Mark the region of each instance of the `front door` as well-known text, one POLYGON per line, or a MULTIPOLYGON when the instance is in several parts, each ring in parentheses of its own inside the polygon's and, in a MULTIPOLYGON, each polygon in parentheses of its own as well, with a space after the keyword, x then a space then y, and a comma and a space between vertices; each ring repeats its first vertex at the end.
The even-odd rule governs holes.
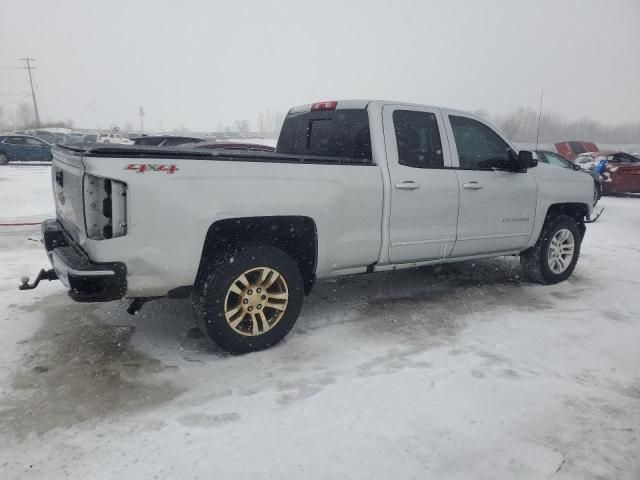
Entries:
POLYGON ((457 177, 460 190, 460 204, 457 229, 457 239, 451 257, 462 257, 520 250, 526 246, 532 232, 537 199, 537 184, 532 172, 517 172, 512 168, 515 153, 510 145, 489 126, 472 116, 456 112, 446 112, 447 122, 446 128, 452 141, 454 163, 457 167, 457 177))
POLYGON ((455 241, 458 210, 458 184, 455 170, 451 169, 451 157, 440 110, 420 107, 392 105, 383 107, 383 122, 390 182, 391 201, 389 231, 389 256, 391 263, 406 263, 445 258, 450 254, 455 241))

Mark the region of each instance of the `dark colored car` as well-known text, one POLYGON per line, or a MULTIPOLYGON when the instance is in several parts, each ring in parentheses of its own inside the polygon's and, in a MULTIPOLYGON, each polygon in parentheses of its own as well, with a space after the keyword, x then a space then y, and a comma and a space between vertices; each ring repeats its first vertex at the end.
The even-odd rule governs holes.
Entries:
POLYGON ((56 133, 44 130, 37 130, 33 132, 33 136, 42 140, 50 144, 65 144, 67 140, 67 135, 62 133, 56 133))
POLYGON ((144 136, 129 139, 133 141, 134 145, 152 146, 173 147, 185 144, 189 144, 202 142, 205 140, 195 137, 162 135, 160 136, 144 136))
POLYGON ((634 155, 625 152, 599 151, 581 154, 576 159, 576 163, 586 165, 591 170, 597 166, 604 159, 606 163, 601 173, 602 179, 602 194, 605 195, 619 193, 640 193, 640 158, 634 155))
POLYGON ((594 182, 594 206, 602 195, 602 183, 601 176, 592 170, 584 170, 579 165, 567 160, 558 154, 557 153, 543 150, 536 151, 539 162, 573 170, 583 172, 591 176, 594 182))
POLYGON ((556 149, 559 154, 563 157, 568 160, 572 160, 580 154, 588 152, 594 152, 599 150, 595 143, 591 142, 579 141, 567 141, 565 142, 560 142, 555 144, 556 149))
POLYGON ((0 136, 0 165, 9 163, 11 161, 51 161, 51 144, 35 137, 22 135, 9 135, 7 136, 0 136))

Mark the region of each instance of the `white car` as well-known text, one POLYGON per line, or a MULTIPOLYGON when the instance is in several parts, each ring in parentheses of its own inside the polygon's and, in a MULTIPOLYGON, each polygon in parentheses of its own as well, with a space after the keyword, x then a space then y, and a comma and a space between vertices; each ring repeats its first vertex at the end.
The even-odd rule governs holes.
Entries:
POLYGON ((593 202, 593 180, 583 173, 538 163, 530 151, 517 152, 504 136, 476 115, 449 109, 393 102, 357 100, 322 102, 291 109, 284 122, 275 152, 185 150, 173 148, 124 146, 74 148, 54 147, 52 177, 57 218, 42 223, 44 245, 53 267, 31 286, 25 278, 21 289, 33 288, 41 278, 60 279, 75 301, 108 301, 123 298, 134 298, 129 311, 137 311, 146 299, 191 297, 196 319, 204 333, 228 352, 241 353, 267 348, 282 339, 293 326, 316 279, 507 255, 519 255, 524 272, 536 282, 553 283, 568 279, 576 265, 593 202))
POLYGON ((96 143, 113 144, 128 144, 132 143, 128 138, 124 137, 118 133, 101 133, 97 135, 96 143))
POLYGON ((606 159, 606 154, 602 154, 602 155, 598 152, 589 152, 578 155, 572 162, 577 165, 584 170, 592 170, 602 159, 606 159))

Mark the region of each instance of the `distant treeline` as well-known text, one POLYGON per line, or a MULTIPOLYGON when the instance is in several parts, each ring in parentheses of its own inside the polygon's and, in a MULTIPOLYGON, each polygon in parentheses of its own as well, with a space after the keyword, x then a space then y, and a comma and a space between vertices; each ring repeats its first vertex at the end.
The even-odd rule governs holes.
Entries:
MULTIPOLYGON (((613 144, 640 144, 640 122, 634 122, 618 124, 608 124, 587 118, 574 121, 569 121, 556 114, 543 112, 540 124, 540 143, 553 143, 565 140, 582 140, 613 144)), ((535 142, 538 128, 538 112, 530 108, 521 107, 514 111, 502 116, 493 116, 484 112, 477 112, 481 115, 487 117, 507 135, 514 142, 531 143, 535 142)))

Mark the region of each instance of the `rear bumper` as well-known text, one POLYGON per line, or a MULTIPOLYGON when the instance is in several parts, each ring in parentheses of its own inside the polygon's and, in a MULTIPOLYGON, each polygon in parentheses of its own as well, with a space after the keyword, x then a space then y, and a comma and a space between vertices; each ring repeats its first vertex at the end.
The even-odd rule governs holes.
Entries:
POLYGON ((44 221, 41 226, 43 242, 52 266, 61 282, 69 289, 68 295, 74 300, 80 302, 104 302, 120 299, 125 296, 127 289, 126 268, 125 264, 119 262, 105 263, 93 263, 77 244, 66 233, 60 223, 55 219, 44 221))

